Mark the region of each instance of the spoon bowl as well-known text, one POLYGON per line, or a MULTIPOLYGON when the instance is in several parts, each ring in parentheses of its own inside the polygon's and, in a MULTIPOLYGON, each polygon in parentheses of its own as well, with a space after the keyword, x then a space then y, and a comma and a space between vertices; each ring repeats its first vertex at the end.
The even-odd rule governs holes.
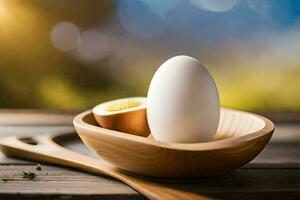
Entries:
POLYGON ((219 126, 217 133, 212 141, 201 143, 171 143, 158 141, 150 137, 144 137, 106 129, 99 127, 91 111, 86 111, 76 116, 73 121, 74 127, 82 140, 88 148, 116 167, 120 169, 136 175, 159 179, 193 179, 218 176, 228 173, 248 163, 259 154, 266 145, 270 139, 274 130, 274 124, 267 118, 254 114, 246 112, 222 108, 219 126))

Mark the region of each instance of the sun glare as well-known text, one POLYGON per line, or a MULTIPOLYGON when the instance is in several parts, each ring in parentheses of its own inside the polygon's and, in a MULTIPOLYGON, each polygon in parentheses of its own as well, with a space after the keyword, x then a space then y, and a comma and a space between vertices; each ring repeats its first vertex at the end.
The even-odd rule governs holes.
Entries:
POLYGON ((3 17, 7 16, 8 11, 7 10, 3 0, 0 0, 0 21, 3 17))

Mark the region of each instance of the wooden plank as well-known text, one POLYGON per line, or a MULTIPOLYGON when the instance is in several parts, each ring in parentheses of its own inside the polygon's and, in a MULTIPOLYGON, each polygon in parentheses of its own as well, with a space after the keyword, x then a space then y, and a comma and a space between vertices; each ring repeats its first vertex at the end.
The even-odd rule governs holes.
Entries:
POLYGON ((272 137, 272 142, 276 141, 277 142, 284 142, 291 141, 295 142, 296 141, 300 141, 300 123, 279 123, 275 125, 275 130, 272 137))
MULTIPOLYGON (((78 195, 105 196, 105 198, 124 197, 139 197, 139 195, 131 188, 115 180, 105 177, 101 177, 83 173, 78 171, 44 165, 42 170, 35 180, 26 180, 21 177, 22 170, 34 170, 34 165, 29 166, 1 165, 0 172, 0 177, 2 180, 0 183, 0 198, 4 194, 8 197, 22 198, 20 195, 42 196, 65 195, 72 199, 78 195)), ((210 197, 219 198, 227 197, 236 199, 242 197, 249 199, 253 197, 270 197, 279 199, 277 195, 285 194, 288 199, 291 195, 300 198, 300 169, 241 169, 227 176, 221 177, 214 179, 204 179, 194 183, 176 184, 168 184, 169 186, 190 191, 210 197)))
POLYGON ((293 124, 287 123, 281 123, 276 126, 275 131, 272 137, 270 142, 262 152, 262 153, 246 166, 250 168, 300 168, 300 123, 293 124))
MULTIPOLYGON (((233 199, 300 199, 300 123, 279 123, 276 127, 274 134, 270 143, 262 153, 258 157, 245 167, 228 176, 215 179, 208 179, 202 180, 198 183, 188 184, 171 184, 171 186, 180 188, 195 192, 212 198, 233 199)), ((0 199, 84 199, 144 199, 139 195, 126 185, 107 177, 100 177, 83 173, 78 171, 57 167, 45 165, 43 170, 36 180, 30 181, 24 180, 21 176, 22 170, 34 170, 35 162, 23 161, 17 159, 7 158, 0 154, 0 178, 5 180, 0 182, 0 199)), ((23 126, 19 125, 5 126, 0 126, 0 137, 8 135, 22 135, 41 134, 63 130, 68 131, 73 130, 71 126, 62 123, 57 127, 53 121, 48 125, 42 127, 39 121, 31 121, 23 126)), ((68 143, 69 147, 75 150, 86 154, 91 155, 89 151, 80 143, 68 143)), ((294 114, 293 117, 286 121, 300 122, 299 115, 294 114)), ((23 116, 20 120, 27 116, 23 116)))
POLYGON ((72 130, 75 134, 73 127, 69 125, 65 126, 2 126, 4 125, 0 126, 0 137, 11 136, 11 135, 22 136, 28 136, 42 134, 46 134, 60 132, 72 132, 72 130))
POLYGON ((137 193, 130 188, 125 186, 116 180, 105 177, 101 177, 88 174, 73 170, 69 170, 64 168, 60 168, 56 167, 43 165, 43 169, 34 180, 29 180, 22 178, 22 171, 35 171, 35 165, 28 165, 24 166, 16 165, 1 165, 1 169, 0 176, 1 180, 0 187, 0 193, 33 193, 37 192, 41 194, 41 193, 64 194, 77 194, 88 193, 92 190, 94 194, 112 194, 116 193, 121 194, 130 194, 137 193))
POLYGON ((63 125, 72 125, 72 121, 74 117, 77 112, 55 111, 36 110, 24 109, 0 109, 0 125, 56 125, 54 126, 63 125))
POLYGON ((247 165, 244 167, 253 168, 299 168, 300 170, 300 142, 271 142, 263 151, 262 153, 247 165))

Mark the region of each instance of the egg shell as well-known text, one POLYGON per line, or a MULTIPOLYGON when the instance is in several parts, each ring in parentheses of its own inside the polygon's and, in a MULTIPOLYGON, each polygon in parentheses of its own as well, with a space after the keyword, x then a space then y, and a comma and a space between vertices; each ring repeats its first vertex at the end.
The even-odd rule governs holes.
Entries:
POLYGON ((134 97, 130 98, 119 99, 103 103, 98 105, 93 108, 93 115, 97 122, 101 127, 122 132, 135 135, 146 137, 150 134, 150 128, 149 130, 146 114, 146 98, 142 97, 134 97), (116 112, 108 112, 104 110, 108 103, 125 100, 124 99, 141 101, 143 103, 139 106, 123 110, 116 112))
POLYGON ((191 57, 182 55, 174 57, 163 63, 155 73, 151 81, 147 97, 147 117, 149 126, 153 137, 157 140, 168 142, 183 143, 190 143, 205 142, 211 140, 217 131, 220 115, 220 106, 218 92, 214 80, 204 66, 197 60, 191 57))

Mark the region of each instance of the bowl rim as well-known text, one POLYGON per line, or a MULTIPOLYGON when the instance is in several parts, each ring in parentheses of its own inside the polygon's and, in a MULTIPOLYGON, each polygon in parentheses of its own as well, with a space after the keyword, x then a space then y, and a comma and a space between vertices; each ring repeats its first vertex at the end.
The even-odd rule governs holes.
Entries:
MULTIPOLYGON (((232 148, 234 146, 257 139, 263 136, 274 133, 275 126, 273 122, 267 118, 260 115, 244 111, 236 110, 235 109, 221 108, 221 110, 224 110, 236 112, 249 115, 258 118, 263 121, 264 127, 256 131, 247 134, 242 136, 227 138, 218 140, 199 143, 174 143, 166 142, 150 139, 146 137, 138 136, 130 134, 108 129, 86 123, 82 119, 88 115, 93 114, 92 110, 88 110, 81 113, 76 116, 73 120, 73 124, 75 128, 79 128, 87 130, 90 132, 102 134, 107 135, 110 137, 118 138, 124 140, 128 140, 147 145, 150 145, 167 149, 179 150, 192 151, 215 150, 228 148, 232 148)), ((79 135, 83 134, 77 131, 79 135)))

